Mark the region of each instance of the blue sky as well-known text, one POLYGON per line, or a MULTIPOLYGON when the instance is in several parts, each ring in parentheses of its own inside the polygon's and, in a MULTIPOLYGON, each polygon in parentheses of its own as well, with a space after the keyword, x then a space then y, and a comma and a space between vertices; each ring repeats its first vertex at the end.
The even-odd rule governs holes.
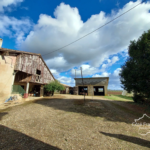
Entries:
POLYGON ((128 47, 131 40, 136 40, 143 32, 148 30, 150 26, 150 12, 149 14, 150 6, 149 1, 143 3, 132 11, 106 26, 102 28, 98 31, 79 41, 61 50, 54 53, 48 54, 52 51, 61 47, 81 37, 106 23, 141 2, 140 0, 136 1, 121 0, 123 1, 113 0, 108 1, 102 0, 87 1, 83 0, 63 0, 65 1, 58 0, 54 1, 46 0, 39 0, 35 1, 27 0, 0 0, 0 37, 3 39, 3 43, 2 47, 7 48, 28 51, 41 54, 57 80, 58 79, 62 83, 74 86, 75 68, 76 70, 77 77, 80 77, 80 67, 83 67, 83 77, 93 77, 108 76, 110 77, 108 89, 121 89, 119 76, 119 72, 128 55, 128 47))

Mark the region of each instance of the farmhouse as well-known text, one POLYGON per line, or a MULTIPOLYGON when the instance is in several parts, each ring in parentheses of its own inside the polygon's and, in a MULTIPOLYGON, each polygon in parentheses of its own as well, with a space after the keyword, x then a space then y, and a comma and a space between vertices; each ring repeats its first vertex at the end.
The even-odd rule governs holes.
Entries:
POLYGON ((107 89, 108 85, 109 77, 94 77, 92 78, 75 78, 75 83, 76 85, 74 93, 76 93, 78 95, 84 95, 82 94, 88 95, 92 95, 90 96, 95 95, 107 95, 107 89))
POLYGON ((41 55, 39 54, 9 49, 3 48, 2 49, 0 44, 0 103, 2 103, 11 96, 12 93, 18 93, 24 95, 24 98, 26 98, 30 95, 41 96, 43 96, 44 91, 43 90, 43 86, 48 83, 54 80, 56 80, 55 79, 51 72, 44 61, 41 55))

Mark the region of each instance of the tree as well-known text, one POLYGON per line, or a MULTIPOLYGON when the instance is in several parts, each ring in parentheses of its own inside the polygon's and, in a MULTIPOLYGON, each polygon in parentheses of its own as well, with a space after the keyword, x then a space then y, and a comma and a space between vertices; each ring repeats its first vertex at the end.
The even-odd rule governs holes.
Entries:
POLYGON ((141 97, 139 98, 144 97, 148 99, 150 98, 150 30, 147 30, 149 31, 143 33, 139 38, 137 41, 131 41, 129 46, 128 48, 128 52, 129 56, 127 59, 127 60, 123 66, 121 67, 122 69, 120 73, 122 88, 123 88, 129 92, 133 91, 135 93, 134 98, 135 102, 138 94, 141 97))
POLYGON ((51 92, 52 97, 53 96, 55 91, 58 90, 56 91, 60 91, 65 90, 65 88, 58 80, 54 80, 56 81, 53 81, 46 85, 44 87, 47 92, 51 92))

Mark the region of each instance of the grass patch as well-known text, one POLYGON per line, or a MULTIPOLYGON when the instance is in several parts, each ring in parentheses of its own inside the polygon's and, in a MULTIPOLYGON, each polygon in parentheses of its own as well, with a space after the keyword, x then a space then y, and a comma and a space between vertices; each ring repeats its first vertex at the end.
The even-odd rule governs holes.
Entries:
POLYGON ((105 96, 105 98, 109 99, 114 100, 121 101, 119 100, 124 101, 133 101, 132 97, 119 95, 113 95, 111 96, 105 96))
POLYGON ((133 97, 129 96, 118 95, 114 95, 116 96, 124 99, 133 100, 133 97))

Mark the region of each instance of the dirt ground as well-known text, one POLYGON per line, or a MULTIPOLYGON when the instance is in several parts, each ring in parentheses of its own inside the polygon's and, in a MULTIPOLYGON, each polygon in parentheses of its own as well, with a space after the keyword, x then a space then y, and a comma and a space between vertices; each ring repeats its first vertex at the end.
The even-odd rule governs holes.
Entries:
POLYGON ((150 116, 149 112, 147 107, 138 105, 131 102, 107 100, 103 97, 94 97, 86 96, 86 101, 87 102, 83 103, 83 96, 63 95, 56 95, 53 97, 49 97, 37 100, 31 101, 26 102, 20 105, 0 110, 0 150, 73 150, 103 150, 107 149, 114 150, 118 149, 123 150, 146 150, 150 149, 150 133, 144 136, 139 134, 139 128, 135 126, 131 126, 135 119, 137 119, 145 113, 150 116))

